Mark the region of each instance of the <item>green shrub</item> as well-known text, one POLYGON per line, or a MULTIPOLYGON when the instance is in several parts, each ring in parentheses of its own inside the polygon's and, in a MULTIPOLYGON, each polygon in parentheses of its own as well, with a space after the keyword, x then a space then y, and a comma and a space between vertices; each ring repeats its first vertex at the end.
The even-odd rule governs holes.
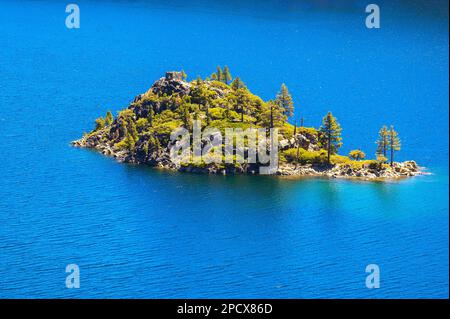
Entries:
POLYGON ((179 120, 173 120, 168 122, 160 123, 158 124, 153 126, 155 132, 157 132, 158 138, 160 140, 161 144, 166 145, 170 140, 170 134, 175 130, 178 128, 182 127, 182 122, 179 120))
POLYGON ((211 86, 217 88, 221 89, 222 90, 226 90, 231 88, 226 84, 223 82, 218 81, 214 80, 215 81, 211 81, 211 86))
POLYGON ((249 123, 241 122, 232 122, 225 120, 213 120, 208 127, 213 127, 219 129, 223 137, 225 133, 225 129, 228 128, 234 129, 239 128, 243 130, 245 130, 250 127, 258 128, 257 127, 257 126, 249 123))
POLYGON ((115 147, 119 149, 120 150, 128 150, 130 151, 134 150, 136 141, 135 140, 129 133, 126 137, 119 142, 115 144, 115 147))
POLYGON ((315 151, 310 151, 300 148, 298 153, 299 155, 297 162, 297 148, 292 148, 282 152, 282 155, 287 162, 294 163, 298 163, 303 165, 306 164, 325 164, 327 161, 327 154, 325 150, 315 151))
POLYGON ((352 161, 349 157, 335 154, 336 155, 331 155, 331 163, 334 164, 351 164, 352 161))
POLYGON ((285 138, 289 138, 289 139, 293 137, 294 131, 294 127, 293 125, 289 123, 286 123, 280 128, 279 133, 285 138))
POLYGON ((305 135, 315 135, 313 136, 318 137, 318 130, 312 127, 298 127, 297 130, 297 132, 302 134, 305 135))
POLYGON ((357 161, 365 159, 366 154, 360 150, 352 150, 351 152, 350 150, 349 157, 357 161))
POLYGON ((214 120, 223 119, 224 117, 225 109, 224 109, 220 107, 215 107, 213 108, 209 108, 208 112, 209 112, 210 117, 214 120))
POLYGON ((148 120, 145 118, 141 118, 136 121, 136 126, 139 132, 140 131, 141 131, 145 129, 148 124, 148 120))

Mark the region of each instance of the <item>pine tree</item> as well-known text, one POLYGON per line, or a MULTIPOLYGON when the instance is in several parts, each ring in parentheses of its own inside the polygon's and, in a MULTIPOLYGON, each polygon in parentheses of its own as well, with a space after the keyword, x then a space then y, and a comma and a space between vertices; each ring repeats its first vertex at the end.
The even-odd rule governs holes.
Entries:
POLYGON ((223 81, 223 72, 220 66, 217 66, 217 72, 216 70, 217 80, 219 81, 223 81))
POLYGON ((296 158, 296 163, 295 167, 297 167, 298 163, 299 165, 300 149, 300 140, 295 141, 297 142, 296 158))
POLYGON ((229 84, 227 83, 232 80, 232 77, 229 69, 228 66, 224 66, 223 73, 223 79, 222 79, 225 84, 229 84))
POLYGON ((231 83, 230 85, 233 90, 237 90, 241 88, 246 88, 246 86, 244 82, 238 77, 236 77, 231 83))
POLYGON ((211 75, 211 79, 214 81, 217 81, 218 79, 218 77, 216 73, 214 73, 211 75))
POLYGON ((393 125, 390 126, 389 135, 389 142, 388 146, 390 150, 390 162, 391 166, 393 166, 394 160, 394 153, 395 151, 399 151, 401 149, 401 145, 400 140, 398 134, 399 133, 395 131, 393 125))
POLYGON ((139 137, 137 129, 135 122, 136 121, 130 121, 128 124, 128 132, 131 137, 134 141, 134 142, 138 141, 139 137))
POLYGON ((284 110, 285 115, 289 118, 289 117, 293 116, 294 112, 294 106, 292 98, 285 84, 283 83, 280 90, 277 95, 276 100, 276 101, 284 110))
POLYGON ((123 140, 125 148, 131 151, 133 151, 136 143, 135 138, 133 138, 131 134, 128 133, 124 140, 123 140))
POLYGON ((105 119, 105 125, 108 126, 112 124, 113 120, 113 116, 111 112, 109 111, 107 111, 105 119))
POLYGON ((376 156, 381 155, 385 157, 387 157, 387 152, 389 141, 389 133, 388 129, 386 125, 384 125, 380 130, 378 136, 378 140, 376 141, 377 147, 376 156))
POLYGON ((97 131, 104 128, 105 126, 105 119, 102 117, 100 117, 95 120, 96 126, 94 130, 95 131, 97 131))
POLYGON ((244 122, 244 118, 245 108, 247 104, 248 106, 248 100, 246 97, 247 91, 245 88, 241 88, 236 91, 236 103, 235 108, 237 111, 238 109, 241 116, 241 122, 244 122))
POLYGON ((205 112, 206 120, 206 124, 209 125, 211 121, 211 117, 209 111, 209 106, 208 102, 206 103, 205 104, 205 112))
POLYGON ((323 134, 322 141, 323 144, 326 145, 327 151, 327 160, 328 164, 331 164, 331 154, 337 153, 337 151, 342 145, 342 140, 341 133, 342 129, 337 120, 332 114, 331 112, 328 112, 326 116, 322 119, 322 125, 319 130, 323 134))
POLYGON ((223 119, 228 120, 226 121, 230 120, 230 108, 227 106, 224 111, 223 114, 223 119))
POLYGON ((147 115, 147 119, 150 126, 151 128, 153 125, 154 112, 153 107, 150 107, 147 115))
POLYGON ((183 81, 186 81, 187 77, 187 75, 184 70, 181 70, 181 74, 183 81))
POLYGON ((187 104, 183 104, 180 106, 181 116, 181 117, 184 127, 189 130, 191 129, 191 120, 190 115, 189 108, 187 104))
POLYGON ((276 105, 275 103, 271 103, 269 104, 270 110, 270 128, 273 128, 274 126, 274 113, 276 105))
POLYGON ((264 108, 264 110, 261 116, 262 124, 265 128, 266 127, 272 128, 282 126, 286 120, 286 116, 284 115, 283 110, 279 105, 279 104, 272 100, 270 100, 265 104, 264 108))

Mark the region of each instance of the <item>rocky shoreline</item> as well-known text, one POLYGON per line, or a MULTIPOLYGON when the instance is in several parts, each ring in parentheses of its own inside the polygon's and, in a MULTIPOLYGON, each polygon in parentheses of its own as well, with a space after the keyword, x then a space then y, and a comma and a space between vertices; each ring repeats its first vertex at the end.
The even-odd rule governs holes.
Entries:
MULTIPOLYGON (((348 164, 320 165, 313 164, 297 165, 289 163, 281 163, 274 175, 285 177, 314 177, 341 178, 379 181, 382 180, 390 180, 429 174, 414 161, 406 161, 404 162, 396 162, 391 166, 386 164, 376 168, 367 165, 360 168, 355 168, 348 164)), ((162 150, 151 159, 146 161, 139 161, 132 153, 122 150, 117 150, 105 143, 100 142, 96 143, 91 139, 84 137, 80 139, 72 142, 71 145, 75 147, 95 149, 104 155, 115 158, 119 162, 138 164, 145 164, 154 167, 175 171, 198 174, 218 174, 222 175, 245 174, 254 175, 258 174, 258 165, 242 165, 242 167, 237 167, 232 164, 220 165, 212 163, 201 167, 188 164, 186 165, 179 165, 172 162, 169 155, 169 149, 162 150)))
POLYGON ((356 169, 344 164, 337 164, 330 167, 323 167, 311 165, 304 165, 295 167, 295 165, 282 165, 276 174, 283 176, 319 176, 331 178, 343 178, 367 180, 389 180, 429 174, 429 173, 424 172, 424 168, 418 166, 415 161, 406 161, 404 162, 395 162, 392 167, 390 166, 386 166, 381 169, 375 169, 368 167, 364 167, 360 169, 356 169))

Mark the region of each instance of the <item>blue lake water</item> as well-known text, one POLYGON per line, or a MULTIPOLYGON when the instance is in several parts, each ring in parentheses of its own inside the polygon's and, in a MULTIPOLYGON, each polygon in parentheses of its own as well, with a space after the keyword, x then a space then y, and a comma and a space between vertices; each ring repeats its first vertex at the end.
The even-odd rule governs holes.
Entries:
POLYGON ((81 29, 69 30, 65 27, 65 2, 56 1, 0 1, 0 297, 69 298, 132 297, 136 298, 209 297, 356 298, 448 298, 449 265, 448 208, 448 66, 448 1, 377 1, 381 9, 381 30, 365 28, 365 1, 348 1, 339 5, 332 1, 222 1, 212 4, 206 1, 77 1, 81 11, 81 29), (70 147, 68 143, 93 128, 93 120, 110 109, 115 112, 127 106, 134 96, 147 90, 165 71, 184 69, 191 78, 210 75, 218 64, 229 66, 233 75, 239 75, 254 93, 270 100, 284 81, 293 94, 297 118, 305 117, 305 125, 318 126, 325 112, 332 110, 343 127, 343 153, 360 146, 368 155, 374 154, 377 131, 384 124, 394 124, 403 142, 398 160, 414 159, 434 174, 391 183, 376 183, 318 179, 290 180, 267 176, 202 176, 172 173, 118 163, 95 152, 70 147), (365 266, 376 263, 381 270, 380 289, 365 288, 365 266), (65 288, 65 265, 73 263, 80 267, 81 288, 65 288))

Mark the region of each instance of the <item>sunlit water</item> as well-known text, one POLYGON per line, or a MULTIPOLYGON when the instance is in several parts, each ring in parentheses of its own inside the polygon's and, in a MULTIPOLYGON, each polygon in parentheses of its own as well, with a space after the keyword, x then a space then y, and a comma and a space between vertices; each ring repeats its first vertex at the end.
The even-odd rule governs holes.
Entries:
POLYGON ((81 10, 81 29, 65 29, 65 3, 54 1, 0 1, 0 192, 0 297, 139 297, 272 297, 305 298, 320 297, 369 298, 448 297, 448 5, 439 11, 439 1, 410 2, 378 1, 382 10, 382 29, 367 30, 363 1, 351 1, 346 5, 333 5, 334 1, 300 2, 229 1, 214 5, 204 1, 134 1, 77 1, 81 10), (399 160, 414 159, 434 174, 392 183, 376 183, 320 179, 294 180, 263 176, 203 176, 174 173, 122 164, 91 151, 71 148, 68 143, 92 128, 94 119, 109 109, 117 111, 125 107, 135 95, 143 92, 167 70, 184 69, 191 78, 209 75, 218 64, 229 66, 233 75, 239 75, 255 94, 271 99, 284 81, 293 93, 298 118, 305 117, 305 125, 318 126, 325 111, 332 110, 344 128, 343 154, 358 147, 373 155, 378 128, 384 124, 395 124, 404 145, 399 160), (81 268, 81 288, 65 288, 65 265, 75 263, 81 268), (381 268, 381 288, 367 290, 365 267, 376 263, 381 268))

